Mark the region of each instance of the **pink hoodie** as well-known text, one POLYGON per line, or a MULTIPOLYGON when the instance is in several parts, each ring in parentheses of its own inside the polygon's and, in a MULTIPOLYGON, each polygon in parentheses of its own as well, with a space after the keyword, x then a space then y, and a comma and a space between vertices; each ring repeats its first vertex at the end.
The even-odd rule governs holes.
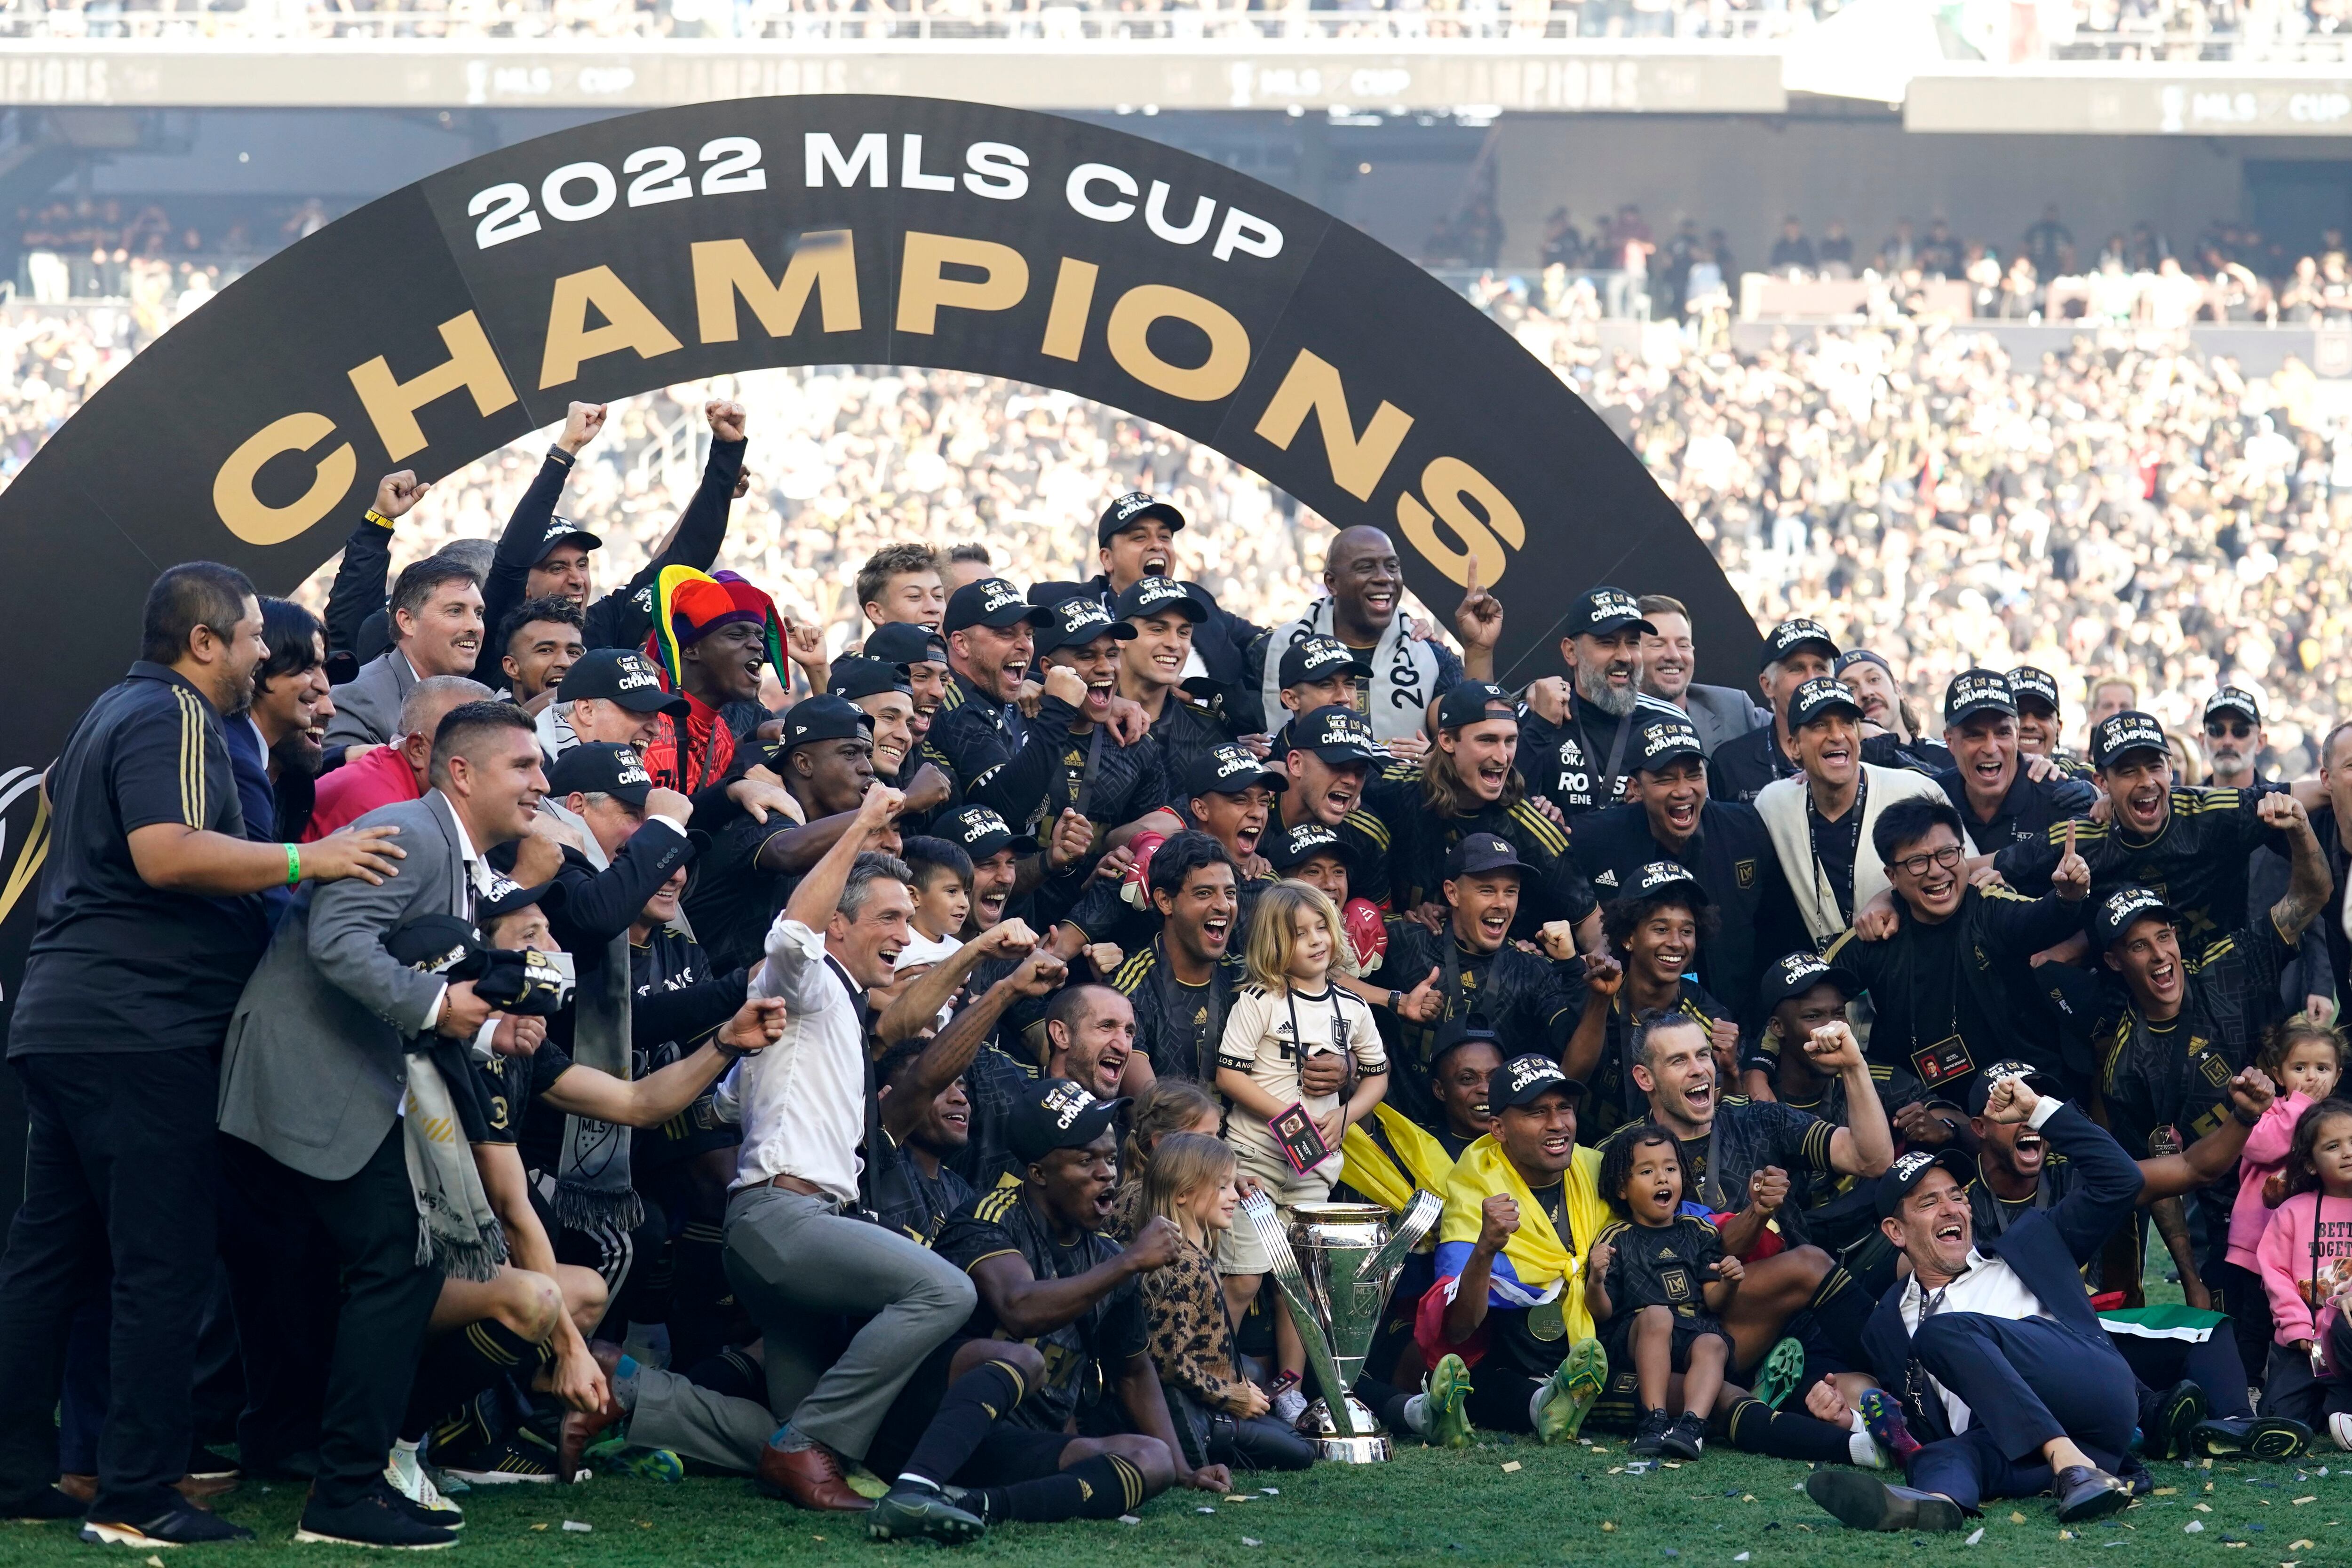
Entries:
POLYGON ((2273 1100, 2248 1135, 2239 1161, 2242 1180, 2230 1218, 2226 1253, 2227 1262, 2250 1271, 2257 1271, 2256 1249, 2273 1212, 2263 1203, 2263 1188, 2268 1177, 2282 1171, 2291 1151, 2295 1125, 2300 1117, 2315 1102, 2297 1092, 2273 1100))
POLYGON ((2257 1248, 2257 1267, 2273 1310, 2275 1343, 2291 1347, 2297 1340, 2324 1340, 2320 1330, 2335 1312, 2332 1301, 2338 1289, 2352 1281, 2352 1197, 2324 1197, 2313 1190, 2288 1197, 2273 1213, 2257 1248), (2319 1228, 2315 1265, 2314 1224, 2319 1228))

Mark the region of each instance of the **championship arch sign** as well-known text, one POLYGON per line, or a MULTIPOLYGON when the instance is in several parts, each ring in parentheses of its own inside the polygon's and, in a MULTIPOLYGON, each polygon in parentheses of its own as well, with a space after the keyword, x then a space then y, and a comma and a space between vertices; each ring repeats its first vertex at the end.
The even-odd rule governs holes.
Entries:
POLYGON ((1759 642, 1754 624, 1703 543, 1598 416, 1507 334, 1443 285, 1345 223, 1219 164, 1122 132, 1048 115, 908 96, 801 96, 730 100, 629 115, 557 133, 466 162, 354 211, 259 267, 160 338, 57 433, 0 498, 0 613, 25 658, 4 703, 8 755, 0 758, 0 978, 18 973, 44 835, 33 784, 83 707, 135 657, 140 604, 161 568, 194 558, 238 565, 268 591, 289 590, 336 550, 383 472, 408 466, 432 480, 562 416, 572 400, 604 401, 716 373, 808 363, 906 364, 974 371, 1059 388, 1143 416, 1216 447, 1340 525, 1377 523, 1401 542, 1410 587, 1444 614, 1473 565, 1509 606, 1499 667, 1521 677, 1556 669, 1550 651, 1570 596, 1601 580, 1677 595, 1691 606, 1712 678, 1746 684, 1759 642))

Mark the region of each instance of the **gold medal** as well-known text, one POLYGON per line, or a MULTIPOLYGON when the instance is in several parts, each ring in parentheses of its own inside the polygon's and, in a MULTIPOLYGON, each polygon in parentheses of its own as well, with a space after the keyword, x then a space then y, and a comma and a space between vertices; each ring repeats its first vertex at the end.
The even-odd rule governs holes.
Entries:
POLYGON ((1538 1303, 1529 1309, 1528 1321, 1530 1332, 1538 1339, 1548 1342, 1558 1341, 1565 1336, 1566 1327, 1560 1298, 1538 1303))

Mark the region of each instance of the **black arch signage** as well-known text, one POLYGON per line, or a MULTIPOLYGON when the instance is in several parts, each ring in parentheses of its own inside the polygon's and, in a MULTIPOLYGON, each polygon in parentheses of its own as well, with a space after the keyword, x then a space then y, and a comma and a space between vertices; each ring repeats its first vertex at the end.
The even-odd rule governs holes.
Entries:
MULTIPOLYGON (((60 429, 0 498, 0 604, 26 660, 5 700, 12 764, 38 770, 86 703, 134 656, 138 604, 158 569, 192 557, 230 561, 275 591, 290 588, 334 551, 383 472, 407 465, 435 478, 562 416, 569 400, 605 400, 714 373, 808 363, 919 364, 1041 382, 1128 410, 1212 444, 1340 524, 1378 523, 1403 545, 1410 584, 1426 602, 1449 608, 1473 561, 1510 606, 1502 665, 1519 675, 1542 673, 1570 596, 1601 580, 1677 595, 1691 605, 1714 678, 1746 682, 1758 643, 1754 624, 1702 542, 1601 421, 1505 331, 1406 260, 1327 214, 1209 161, 1078 120, 961 102, 877 95, 723 101, 611 119, 477 159, 374 202, 275 256, 161 337, 60 429)), ((31 824, 12 810, 0 857, 5 973, 21 950, 31 824)))

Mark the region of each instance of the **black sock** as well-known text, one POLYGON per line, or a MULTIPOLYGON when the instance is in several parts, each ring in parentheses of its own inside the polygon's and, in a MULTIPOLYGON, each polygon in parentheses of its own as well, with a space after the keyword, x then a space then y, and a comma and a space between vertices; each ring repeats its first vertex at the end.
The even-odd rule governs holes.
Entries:
POLYGON ((936 1412, 900 1469, 945 1486, 968 1461, 997 1420, 1011 1411, 1026 1393, 1024 1378, 1006 1362, 991 1360, 954 1379, 941 1397, 936 1412))
POLYGON ((1147 1494, 1143 1474, 1130 1462, 1114 1454, 1098 1454, 1053 1476, 981 1490, 973 1496, 981 1503, 986 1521, 1055 1522, 1074 1519, 1114 1520, 1140 1507, 1147 1494))
POLYGON ((1733 1446, 1744 1451, 1784 1458, 1821 1462, 1850 1462, 1852 1453, 1849 1431, 1799 1411, 1775 1411, 1754 1397, 1741 1397, 1727 1416, 1727 1434, 1733 1446))
POLYGON ((523 1338, 494 1319, 482 1319, 433 1341, 417 1366, 401 1436, 418 1436, 509 1373, 519 1373, 528 1379, 544 1355, 544 1347, 523 1338))
POLYGON ((688 1366, 685 1374, 689 1382, 718 1393, 766 1404, 768 1397, 763 1369, 745 1350, 730 1346, 688 1366))
POLYGON ((692 1365, 722 1347, 735 1302, 724 1269, 724 1226, 719 1222, 689 1221, 675 1241, 668 1318, 673 1365, 692 1365))
POLYGON ((1374 1413, 1391 1434, 1408 1434, 1412 1429, 1404 1418, 1404 1406, 1411 1394, 1366 1375, 1359 1376, 1352 1389, 1353 1396, 1374 1413))
POLYGON ((1843 1267, 1833 1268, 1807 1304, 1828 1341, 1862 1364, 1868 1364, 1862 1351, 1862 1333, 1875 1304, 1843 1267))

